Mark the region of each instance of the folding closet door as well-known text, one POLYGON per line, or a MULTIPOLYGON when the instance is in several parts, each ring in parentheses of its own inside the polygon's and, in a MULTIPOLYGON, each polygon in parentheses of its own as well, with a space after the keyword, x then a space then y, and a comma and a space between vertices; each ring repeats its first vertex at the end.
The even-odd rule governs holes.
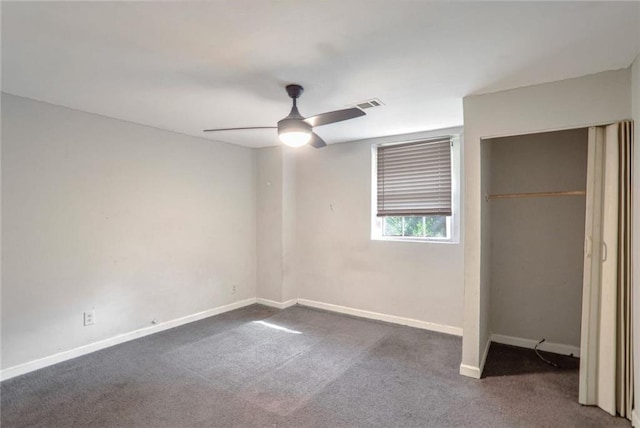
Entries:
POLYGON ((585 253, 583 283, 583 300, 579 400, 581 404, 596 405, 612 415, 616 415, 616 362, 617 280, 618 214, 618 149, 617 140, 618 124, 605 127, 594 127, 589 129, 589 138, 585 230, 585 253))
POLYGON ((610 125, 605 128, 603 195, 601 275, 600 329, 598 372, 598 406, 612 415, 616 414, 615 388, 616 384, 616 325, 617 303, 617 268, 618 220, 618 164, 617 125, 610 125))
POLYGON ((599 337, 600 280, 602 237, 602 211, 604 160, 604 129, 597 127, 590 127, 588 137, 588 151, 585 216, 585 245, 584 256, 582 309, 579 393, 579 403, 585 405, 596 405, 597 401, 599 337))

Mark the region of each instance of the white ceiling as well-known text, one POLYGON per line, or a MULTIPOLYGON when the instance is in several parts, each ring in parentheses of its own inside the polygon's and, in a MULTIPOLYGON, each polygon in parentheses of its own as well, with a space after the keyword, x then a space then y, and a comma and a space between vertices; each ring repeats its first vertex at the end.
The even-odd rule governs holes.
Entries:
POLYGON ((5 92, 190 135, 254 147, 277 145, 275 131, 265 130, 203 134, 205 128, 253 126, 271 126, 287 114, 291 105, 283 86, 297 82, 306 88, 299 105, 302 114, 308 116, 344 107, 377 96, 387 105, 367 111, 368 116, 315 129, 329 143, 462 125, 462 99, 465 95, 494 91, 575 77, 629 66, 640 50, 640 2, 564 3, 507 2, 483 3, 374 0, 234 0, 205 2, 30 2, 2 3, 2 88, 5 92))

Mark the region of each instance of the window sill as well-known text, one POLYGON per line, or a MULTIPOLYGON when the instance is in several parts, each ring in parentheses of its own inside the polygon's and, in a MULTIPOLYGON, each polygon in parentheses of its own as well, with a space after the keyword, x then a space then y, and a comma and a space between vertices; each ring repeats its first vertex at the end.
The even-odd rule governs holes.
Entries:
POLYGON ((459 240, 454 239, 450 238, 449 239, 437 238, 427 238, 405 237, 392 237, 376 236, 372 236, 371 239, 375 241, 380 241, 403 242, 421 243, 436 244, 459 244, 459 240))

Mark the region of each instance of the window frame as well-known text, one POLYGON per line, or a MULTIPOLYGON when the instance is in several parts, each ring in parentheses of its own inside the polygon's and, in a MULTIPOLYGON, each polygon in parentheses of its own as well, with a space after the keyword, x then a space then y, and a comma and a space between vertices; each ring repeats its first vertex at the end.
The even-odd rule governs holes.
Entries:
MULTIPOLYGON (((460 231, 461 211, 460 206, 461 164, 461 146, 463 142, 463 131, 462 127, 457 127, 395 137, 391 140, 371 143, 371 239, 377 241, 418 242, 423 243, 456 244, 460 242, 460 231), (383 217, 377 217, 377 147, 410 143, 446 136, 451 137, 452 143, 451 153, 452 195, 452 215, 447 217, 447 225, 450 236, 446 238, 436 237, 424 237, 386 236, 382 235, 382 229, 383 217)), ((408 216, 394 216, 398 217, 410 217, 408 216)))

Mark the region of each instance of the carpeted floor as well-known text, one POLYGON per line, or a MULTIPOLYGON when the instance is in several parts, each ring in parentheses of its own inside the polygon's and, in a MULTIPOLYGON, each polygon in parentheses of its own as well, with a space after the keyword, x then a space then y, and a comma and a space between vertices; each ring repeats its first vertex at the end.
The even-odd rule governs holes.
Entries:
POLYGON ((369 321, 297 306, 282 311, 254 305, 101 351, 1 383, 1 423, 2 427, 383 427, 630 427, 626 420, 612 417, 599 409, 577 405, 578 375, 576 359, 567 358, 558 359, 565 369, 557 370, 539 360, 532 351, 493 344, 491 348, 483 380, 466 379, 458 374, 461 351, 461 338, 411 328, 369 321))

